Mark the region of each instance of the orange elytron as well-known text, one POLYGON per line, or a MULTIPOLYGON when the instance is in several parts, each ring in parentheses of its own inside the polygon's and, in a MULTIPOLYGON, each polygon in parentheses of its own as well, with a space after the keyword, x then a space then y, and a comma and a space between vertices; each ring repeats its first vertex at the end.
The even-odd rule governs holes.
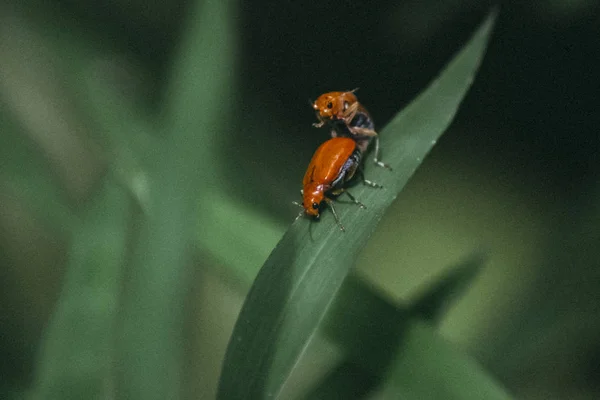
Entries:
MULTIPOLYGON (((341 230, 345 230, 339 219, 332 202, 335 197, 345 193, 357 204, 362 208, 366 207, 359 202, 346 190, 361 162, 362 153, 354 140, 344 137, 336 137, 325 142, 317 149, 312 158, 303 179, 303 201, 302 205, 306 214, 318 220, 321 212, 326 205, 330 207, 337 223, 341 230)), ((367 181, 366 183, 377 186, 367 181)))
POLYGON ((378 135, 375 129, 374 123, 366 108, 361 105, 354 93, 357 89, 351 91, 339 92, 331 92, 323 94, 312 104, 315 111, 319 122, 312 125, 316 127, 321 127, 328 125, 331 129, 331 137, 349 137, 356 141, 358 149, 363 153, 365 153, 371 141, 375 140, 375 153, 374 162, 381 167, 391 168, 379 160, 379 144, 378 135))

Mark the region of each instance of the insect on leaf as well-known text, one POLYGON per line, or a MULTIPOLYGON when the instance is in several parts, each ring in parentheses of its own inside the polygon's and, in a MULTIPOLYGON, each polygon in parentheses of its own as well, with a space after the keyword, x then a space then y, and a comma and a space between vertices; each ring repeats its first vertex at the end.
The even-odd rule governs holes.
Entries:
POLYGON ((385 151, 385 161, 391 164, 393 171, 367 166, 369 177, 385 187, 381 189, 362 187, 354 188, 352 194, 368 206, 367 210, 361 210, 351 204, 339 204, 337 210, 346 228, 346 233, 340 232, 330 213, 326 212, 318 225, 306 218, 300 218, 291 226, 262 267, 245 301, 230 340, 221 375, 218 395, 218 399, 277 398, 290 374, 322 319, 362 247, 371 235, 385 211, 398 195, 443 132, 447 129, 472 82, 483 57, 495 18, 493 11, 467 43, 455 56, 435 80, 381 132, 381 143, 385 151))

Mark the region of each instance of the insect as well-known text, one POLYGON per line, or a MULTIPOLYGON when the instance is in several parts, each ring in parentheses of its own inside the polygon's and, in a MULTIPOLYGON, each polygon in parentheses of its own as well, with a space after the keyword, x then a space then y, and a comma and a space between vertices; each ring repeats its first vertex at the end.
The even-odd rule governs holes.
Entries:
MULTIPOLYGON (((309 164, 303 179, 303 213, 318 220, 324 207, 328 205, 331 209, 337 224, 341 230, 345 231, 333 204, 333 200, 343 193, 347 194, 353 202, 363 208, 367 207, 356 199, 346 190, 351 183, 361 163, 362 153, 354 140, 346 137, 336 137, 324 142, 315 152, 309 164)), ((381 187, 374 183, 363 179, 364 183, 373 187, 381 187)))
POLYGON ((379 139, 372 119, 366 108, 359 103, 357 98, 354 93, 357 89, 351 91, 339 92, 331 92, 320 95, 312 105, 316 113, 319 122, 312 125, 319 128, 328 125, 331 129, 331 137, 349 137, 356 141, 358 147, 362 153, 365 153, 371 141, 375 141, 375 151, 374 162, 379 166, 391 169, 390 166, 384 163, 379 160, 379 139))

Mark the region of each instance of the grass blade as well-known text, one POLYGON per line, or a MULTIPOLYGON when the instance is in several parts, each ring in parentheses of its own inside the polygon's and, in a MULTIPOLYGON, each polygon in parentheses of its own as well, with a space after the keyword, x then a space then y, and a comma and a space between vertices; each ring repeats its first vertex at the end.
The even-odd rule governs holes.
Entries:
POLYGON ((221 376, 218 397, 223 400, 251 398, 276 398, 309 340, 314 333, 362 246, 372 233, 387 208, 397 196, 426 155, 450 123, 473 80, 484 53, 495 17, 493 12, 436 80, 423 92, 381 132, 386 160, 395 170, 367 171, 369 177, 384 185, 384 189, 357 188, 352 193, 368 206, 368 210, 359 210, 350 205, 340 204, 338 212, 347 229, 347 233, 340 233, 330 213, 325 213, 320 224, 314 224, 306 218, 299 218, 286 233, 260 271, 242 309, 230 341, 221 376))
POLYGON ((117 377, 117 398, 130 399, 176 399, 182 397, 184 342, 183 332, 186 303, 190 282, 191 242, 199 187, 205 185, 209 177, 216 176, 214 146, 220 135, 215 126, 221 104, 218 99, 228 90, 233 67, 232 21, 233 1, 206 0, 197 2, 199 9, 189 21, 192 25, 188 31, 174 68, 168 92, 164 118, 165 142, 157 150, 148 174, 148 202, 144 205, 145 217, 139 228, 139 234, 132 253, 131 269, 122 302, 118 342, 117 377))
POLYGON ((395 356, 394 350, 398 339, 405 334, 413 320, 424 320, 434 326, 458 297, 464 292, 482 266, 482 257, 472 256, 463 262, 448 269, 444 275, 428 286, 423 294, 405 306, 396 306, 364 282, 352 274, 345 280, 321 326, 320 330, 343 351, 348 361, 360 366, 374 375, 382 375, 395 356), (384 329, 372 329, 377 326, 384 329))
POLYGON ((74 221, 67 195, 56 178, 52 176, 52 171, 44 158, 44 154, 36 150, 33 143, 18 132, 18 126, 0 110, 0 120, 4 127, 3 135, 4 145, 0 147, 0 158, 2 162, 0 166, 0 190, 6 195, 11 194, 24 202, 43 223, 50 226, 61 235, 67 235, 71 233, 74 221))
POLYGON ((468 400, 472 399, 507 400, 513 398, 496 381, 485 372, 481 366, 472 359, 453 348, 441 338, 437 334, 429 324, 413 321, 398 345, 394 353, 397 357, 393 362, 380 392, 382 399, 399 398, 410 400, 415 399, 429 399, 468 400))
MULTIPOLYGON (((463 293, 482 266, 483 258, 476 254, 457 265, 450 268, 439 278, 426 288, 425 292, 406 306, 399 307, 391 303, 364 282, 351 275, 345 281, 331 307, 320 329, 341 349, 346 358, 346 364, 354 365, 362 370, 362 374, 356 373, 351 377, 346 377, 346 385, 357 384, 362 380, 370 378, 374 386, 380 384, 380 380, 387 377, 384 386, 393 388, 385 391, 403 390, 404 388, 395 386, 394 379, 398 379, 400 383, 404 383, 405 378, 395 376, 402 373, 412 373, 406 370, 406 365, 412 365, 414 369, 421 368, 429 374, 430 382, 420 381, 424 386, 435 385, 442 387, 447 386, 446 377, 436 377, 435 373, 444 371, 432 369, 436 362, 436 354, 439 354, 438 365, 446 365, 448 369, 466 372, 468 377, 456 372, 454 379, 467 379, 475 374, 481 376, 471 381, 470 386, 464 390, 465 395, 479 389, 504 393, 503 389, 492 382, 483 369, 471 362, 466 368, 467 358, 451 348, 450 344, 443 343, 433 331, 434 326, 457 297, 463 293), (424 340, 415 341, 414 331, 420 328, 426 321, 431 328, 424 340), (439 348, 436 353, 428 354, 426 358, 418 355, 429 348, 439 348)), ((334 373, 338 380, 325 381, 318 389, 323 391, 335 390, 342 385, 344 378, 334 373), (336 385, 334 390, 327 385, 336 385)), ((411 391, 420 390, 423 394, 432 389, 421 387, 415 383, 411 391)))
POLYGON ((329 374, 312 390, 303 398, 307 400, 349 399, 358 399, 365 398, 375 386, 378 380, 372 375, 358 366, 349 362, 344 362, 329 374))
POLYGON ((117 301, 120 293, 122 268, 125 259, 127 239, 130 220, 130 197, 123 188, 109 179, 91 202, 74 228, 65 281, 61 296, 43 337, 37 371, 37 379, 34 398, 45 399, 101 399, 107 396, 112 382, 110 373, 114 340, 114 330, 117 301))
POLYGON ((448 308, 452 306, 456 298, 460 298, 465 293, 477 276, 484 264, 484 257, 480 254, 474 254, 468 259, 448 269, 428 287, 417 298, 413 300, 411 307, 411 313, 416 316, 424 319, 433 324, 437 324, 445 315, 448 308))

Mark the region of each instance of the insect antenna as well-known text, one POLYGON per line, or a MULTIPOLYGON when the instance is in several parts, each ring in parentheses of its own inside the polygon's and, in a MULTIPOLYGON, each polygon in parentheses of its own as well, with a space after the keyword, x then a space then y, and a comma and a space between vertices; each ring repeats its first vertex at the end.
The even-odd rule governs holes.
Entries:
POLYGON ((292 201, 292 205, 293 204, 301 208, 303 208, 302 209, 296 217, 294 221, 295 221, 299 218, 303 216, 304 212, 303 205, 295 201, 292 201))

